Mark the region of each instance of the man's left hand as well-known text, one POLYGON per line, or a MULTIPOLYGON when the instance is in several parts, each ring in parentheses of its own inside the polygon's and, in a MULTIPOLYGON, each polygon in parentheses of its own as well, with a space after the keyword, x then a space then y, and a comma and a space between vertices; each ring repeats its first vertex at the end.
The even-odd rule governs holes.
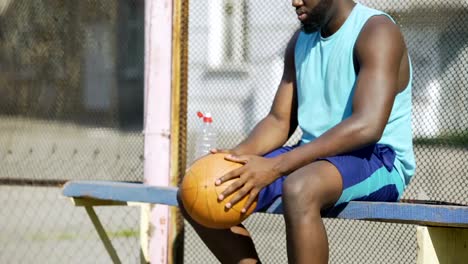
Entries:
POLYGON ((216 180, 215 185, 220 185, 224 182, 238 178, 220 194, 218 198, 221 201, 230 195, 237 191, 236 195, 226 204, 226 208, 230 208, 235 204, 241 200, 247 195, 249 195, 248 199, 240 213, 245 213, 255 200, 262 188, 268 185, 281 176, 279 172, 275 167, 276 161, 273 159, 269 159, 254 155, 242 155, 238 156, 232 155, 227 155, 224 159, 231 161, 244 164, 242 167, 235 169, 216 180))

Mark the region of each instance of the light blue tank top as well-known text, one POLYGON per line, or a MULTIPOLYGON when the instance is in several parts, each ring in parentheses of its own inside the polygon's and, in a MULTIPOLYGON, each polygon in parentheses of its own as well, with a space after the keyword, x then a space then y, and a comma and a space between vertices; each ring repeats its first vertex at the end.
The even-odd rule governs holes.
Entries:
MULTIPOLYGON (((359 34, 365 23, 373 16, 384 15, 393 20, 390 16, 380 11, 372 9, 357 3, 347 19, 337 32, 326 38, 322 37, 319 31, 308 34, 301 32, 298 37, 295 48, 295 61, 298 96, 298 121, 303 134, 301 141, 302 145, 312 141, 348 117, 352 114, 352 100, 357 78, 353 62, 353 50, 359 34)), ((410 63, 410 79, 407 87, 396 96, 392 111, 382 137, 378 143, 390 146, 396 152, 395 168, 403 178, 404 182, 408 184, 415 171, 415 163, 412 144, 411 115, 411 94, 412 76, 410 63)))

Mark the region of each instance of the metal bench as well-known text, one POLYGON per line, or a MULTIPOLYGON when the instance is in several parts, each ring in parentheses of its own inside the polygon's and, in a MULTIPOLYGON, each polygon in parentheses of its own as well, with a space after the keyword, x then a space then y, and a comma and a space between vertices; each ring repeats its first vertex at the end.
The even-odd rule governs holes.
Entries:
MULTIPOLYGON (((327 212, 324 216, 336 218, 412 224, 418 225, 417 230, 418 252, 418 264, 439 263, 468 263, 468 206, 458 205, 449 205, 414 203, 362 202, 352 201, 344 207, 327 212)), ((70 181, 63 187, 63 194, 71 198, 76 206, 84 206, 96 229, 106 249, 114 263, 121 263, 93 208, 95 206, 157 204, 173 206, 178 206, 176 197, 177 187, 158 187, 137 183, 105 181, 70 181)), ((282 206, 281 199, 277 199, 264 213, 282 214, 282 206)))

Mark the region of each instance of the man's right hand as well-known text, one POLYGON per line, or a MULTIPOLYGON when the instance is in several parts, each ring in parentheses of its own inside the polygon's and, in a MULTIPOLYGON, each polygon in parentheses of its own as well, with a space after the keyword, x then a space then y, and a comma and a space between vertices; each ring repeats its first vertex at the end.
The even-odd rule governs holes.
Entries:
POLYGON ((213 154, 219 153, 232 154, 237 154, 237 152, 233 149, 221 149, 215 148, 210 150, 210 152, 213 154))
POLYGON ((220 153, 228 153, 231 151, 226 149, 220 149, 214 148, 209 151, 213 154, 220 153))

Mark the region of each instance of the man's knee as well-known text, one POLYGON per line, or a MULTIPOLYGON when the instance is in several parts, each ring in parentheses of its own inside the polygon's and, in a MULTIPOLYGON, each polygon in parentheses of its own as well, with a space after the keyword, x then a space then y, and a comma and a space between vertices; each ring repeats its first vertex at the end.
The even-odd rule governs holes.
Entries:
POLYGON ((323 209, 333 205, 338 200, 342 190, 342 182, 340 174, 334 166, 324 161, 310 164, 303 168, 296 171, 288 176, 283 184, 283 203, 285 208, 295 208, 295 210, 305 211, 323 209))
POLYGON ((313 175, 309 175, 297 174, 293 173, 287 177, 283 184, 283 202, 286 207, 291 206, 297 209, 304 209, 308 208, 312 209, 313 207, 320 206, 319 203, 321 199, 322 191, 320 187, 320 178, 313 175))

